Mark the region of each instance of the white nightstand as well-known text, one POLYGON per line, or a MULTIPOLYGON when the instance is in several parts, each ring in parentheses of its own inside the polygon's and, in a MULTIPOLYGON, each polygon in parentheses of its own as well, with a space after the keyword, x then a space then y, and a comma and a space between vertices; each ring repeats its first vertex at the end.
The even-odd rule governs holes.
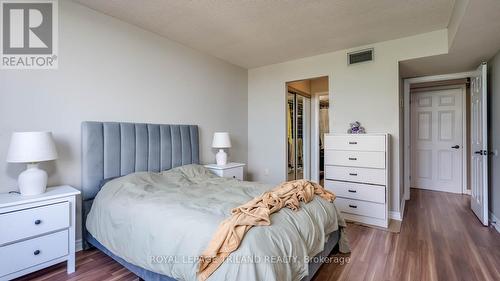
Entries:
POLYGON ((223 166, 219 166, 215 164, 209 164, 204 166, 211 171, 213 173, 221 177, 232 178, 234 178, 240 180, 244 180, 244 168, 245 164, 239 163, 229 163, 223 166))
POLYGON ((18 194, 10 194, 6 193, 0 194, 0 280, 9 280, 67 260, 67 274, 75 272, 75 238, 76 210, 75 206, 76 196, 81 192, 71 187, 66 185, 48 188, 45 193, 33 196, 22 196, 18 194))

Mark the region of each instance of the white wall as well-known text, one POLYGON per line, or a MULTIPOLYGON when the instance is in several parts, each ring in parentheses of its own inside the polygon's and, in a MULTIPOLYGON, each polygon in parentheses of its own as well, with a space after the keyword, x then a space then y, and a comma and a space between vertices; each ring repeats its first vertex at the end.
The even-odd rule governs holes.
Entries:
MULTIPOLYGON (((489 73, 489 101, 489 126, 490 130, 489 143, 489 150, 491 151, 500 150, 500 110, 500 51, 495 57, 490 60, 488 69, 489 73)), ((490 186, 489 195, 489 210, 498 218, 500 218, 500 172, 500 155, 495 155, 490 157, 489 168, 490 179, 489 188, 490 186)), ((498 221, 496 225, 500 225, 498 221)))
POLYGON ((285 180, 286 170, 285 82, 321 76, 329 76, 330 100, 330 133, 345 133, 350 122, 357 120, 370 132, 389 132, 392 136, 392 177, 391 210, 399 212, 400 194, 400 173, 402 169, 399 164, 399 80, 399 61, 414 58, 446 53, 448 49, 448 34, 446 29, 419 35, 326 54, 248 70, 248 153, 249 175, 253 180, 274 183, 285 180), (347 65, 346 52, 367 47, 375 47, 375 61, 351 66, 347 65))
POLYGON ((30 71, 10 70, 0 70, 0 193, 16 189, 16 179, 23 166, 18 164, 6 164, 5 159, 11 133, 15 131, 48 130, 54 132, 60 159, 43 166, 50 172, 49 185, 69 184, 80 187, 80 123, 85 120, 142 122, 184 124, 198 124, 200 128, 200 149, 202 162, 213 162, 214 154, 210 147, 213 131, 223 130, 231 133, 233 147, 230 152, 232 160, 246 162, 247 158, 247 71, 210 56, 205 55, 143 30, 69 1, 60 1, 59 18, 59 69, 30 71))

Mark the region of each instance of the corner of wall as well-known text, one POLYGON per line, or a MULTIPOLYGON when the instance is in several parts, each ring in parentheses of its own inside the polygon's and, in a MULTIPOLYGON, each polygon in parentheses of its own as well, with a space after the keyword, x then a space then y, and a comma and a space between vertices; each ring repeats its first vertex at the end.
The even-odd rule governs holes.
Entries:
MULTIPOLYGON (((489 141, 489 150, 494 151, 500 150, 500 132, 494 129, 500 127, 500 112, 495 109, 500 108, 500 50, 488 63, 488 71, 489 75, 488 80, 489 97, 488 101, 489 109, 488 123, 490 131, 489 141)), ((489 163, 489 210, 494 218, 500 218, 500 174, 494 172, 500 170, 500 155, 496 154, 491 156, 489 163)), ((497 221, 497 227, 499 222, 497 221)))
POLYGON ((455 2, 450 19, 448 25, 448 46, 450 49, 454 41, 455 36, 458 30, 468 6, 470 1, 468 0, 455 0, 455 2))

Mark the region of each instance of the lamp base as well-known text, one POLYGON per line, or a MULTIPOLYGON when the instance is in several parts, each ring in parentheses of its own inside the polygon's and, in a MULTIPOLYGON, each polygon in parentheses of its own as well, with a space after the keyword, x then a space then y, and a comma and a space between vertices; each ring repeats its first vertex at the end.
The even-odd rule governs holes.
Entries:
POLYGON ((227 156, 226 152, 222 149, 219 149, 219 151, 216 155, 216 164, 219 166, 223 166, 227 164, 227 156))
POLYGON ((28 164, 27 169, 20 174, 18 178, 18 184, 20 191, 21 195, 26 196, 36 195, 44 193, 46 189, 47 183, 47 173, 43 170, 38 168, 38 164, 28 164))

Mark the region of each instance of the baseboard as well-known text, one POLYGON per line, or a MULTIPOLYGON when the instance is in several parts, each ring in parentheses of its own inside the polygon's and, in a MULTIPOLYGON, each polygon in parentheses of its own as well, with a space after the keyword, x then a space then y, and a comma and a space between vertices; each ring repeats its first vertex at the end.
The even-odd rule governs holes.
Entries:
POLYGON ((498 218, 491 212, 489 212, 489 219, 490 223, 497 231, 498 232, 500 233, 500 222, 498 218))
POLYGON ((389 211, 389 218, 395 220, 402 221, 401 213, 399 212, 393 211, 389 211))
POLYGON ((411 187, 418 190, 426 190, 430 191, 443 192, 455 194, 464 194, 463 191, 462 187, 460 190, 461 191, 445 190, 440 190, 428 188, 418 187, 411 187))
POLYGON ((463 194, 470 195, 471 195, 471 190, 470 189, 466 189, 465 193, 463 194))
POLYGON ((82 239, 79 239, 75 241, 75 250, 76 252, 81 251, 83 250, 82 239))
POLYGON ((404 217, 405 205, 406 200, 402 200, 400 207, 400 215, 402 221, 404 217))
POLYGON ((405 204, 406 200, 402 200, 399 212, 395 211, 389 211, 389 218, 395 220, 401 221, 403 220, 405 204))

